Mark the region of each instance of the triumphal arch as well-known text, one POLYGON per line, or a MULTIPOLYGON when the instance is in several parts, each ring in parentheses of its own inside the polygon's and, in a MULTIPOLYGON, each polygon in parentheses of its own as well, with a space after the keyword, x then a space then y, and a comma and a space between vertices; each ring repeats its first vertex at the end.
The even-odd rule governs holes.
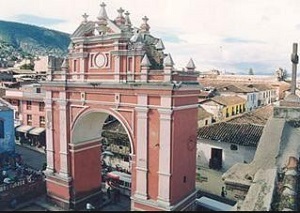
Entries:
POLYGON ((187 210, 194 201, 196 193, 195 184, 196 160, 197 105, 199 89, 194 63, 191 59, 185 70, 175 70, 171 55, 164 53, 165 48, 162 40, 151 35, 147 17, 142 18, 140 27, 133 27, 129 13, 121 8, 117 11, 115 19, 110 19, 106 11, 106 5, 102 2, 99 14, 93 21, 88 19, 88 15, 84 14, 82 22, 71 36, 68 56, 63 63, 61 71, 54 71, 49 73, 47 81, 43 82, 43 87, 46 91, 45 103, 46 108, 47 166, 46 173, 47 195, 54 202, 66 209, 75 209, 90 199, 101 196, 101 133, 104 122, 109 115, 113 116, 121 123, 129 137, 131 149, 131 172, 132 176, 131 205, 131 210, 187 210))

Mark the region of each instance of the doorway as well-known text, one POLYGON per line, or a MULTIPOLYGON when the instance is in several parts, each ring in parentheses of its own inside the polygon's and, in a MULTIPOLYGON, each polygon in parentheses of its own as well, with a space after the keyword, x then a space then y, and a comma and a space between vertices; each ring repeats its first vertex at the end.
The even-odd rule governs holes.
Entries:
POLYGON ((217 169, 218 170, 222 169, 222 151, 223 153, 222 149, 214 148, 212 148, 211 151, 211 157, 209 161, 209 168, 213 169, 217 169))

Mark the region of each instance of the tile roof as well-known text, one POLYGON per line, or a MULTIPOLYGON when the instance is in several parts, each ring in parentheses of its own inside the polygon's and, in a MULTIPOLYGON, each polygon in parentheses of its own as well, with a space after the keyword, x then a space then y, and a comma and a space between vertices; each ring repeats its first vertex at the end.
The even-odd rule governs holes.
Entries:
POLYGON ((223 84, 218 86, 216 86, 216 88, 220 93, 223 92, 227 92, 244 93, 250 93, 255 91, 255 89, 254 88, 250 88, 246 86, 241 84, 237 85, 229 84, 225 85, 223 84))
POLYGON ((209 126, 202 127, 198 129, 198 139, 206 139, 224 142, 231 143, 233 143, 246 146, 251 146, 256 147, 259 141, 263 131, 263 126, 254 125, 250 124, 237 124, 224 122, 220 122, 209 126))
POLYGON ((247 101, 245 99, 240 97, 236 95, 234 96, 216 96, 210 99, 216 102, 226 106, 230 105, 239 104, 247 101))
POLYGON ((240 123, 246 124, 263 125, 265 125, 266 124, 268 119, 273 115, 273 105, 268 105, 263 107, 262 107, 250 112, 242 114, 241 116, 235 117, 227 121, 228 122, 233 123, 237 123, 242 124, 240 123))
POLYGON ((274 89, 272 87, 266 84, 248 84, 250 85, 245 85, 250 88, 254 88, 260 91, 264 91, 274 89))

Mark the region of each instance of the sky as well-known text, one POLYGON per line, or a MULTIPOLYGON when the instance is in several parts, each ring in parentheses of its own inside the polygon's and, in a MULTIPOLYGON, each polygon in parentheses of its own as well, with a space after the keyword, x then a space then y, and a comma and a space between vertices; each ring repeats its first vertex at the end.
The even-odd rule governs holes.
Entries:
POLYGON ((287 70, 289 75, 293 66, 290 61, 293 43, 297 43, 300 39, 300 0, 53 0, 49 1, 41 0, 0 0, 0 20, 20 22, 44 27, 72 34, 82 21, 82 14, 86 13, 89 15, 88 20, 95 21, 100 9, 100 5, 103 1, 107 5, 106 10, 109 18, 113 20, 118 16, 117 10, 121 7, 130 14, 132 25, 139 28, 145 15, 149 18, 150 32, 153 36, 162 39, 165 47, 164 53, 170 53, 177 69, 183 69, 187 64, 191 57, 196 65, 196 71, 207 71, 216 69, 222 72, 248 74, 250 67, 255 74, 274 74, 279 67, 287 70))

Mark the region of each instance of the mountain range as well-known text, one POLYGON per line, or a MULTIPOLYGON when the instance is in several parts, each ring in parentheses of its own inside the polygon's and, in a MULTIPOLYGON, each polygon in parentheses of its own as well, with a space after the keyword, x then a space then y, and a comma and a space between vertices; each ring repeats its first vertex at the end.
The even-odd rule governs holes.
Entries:
POLYGON ((13 58, 22 58, 34 56, 47 55, 52 55, 62 57, 66 55, 70 41, 70 36, 69 34, 41 27, 25 24, 15 22, 3 21, 0 20, 0 58, 10 59, 13 58))

